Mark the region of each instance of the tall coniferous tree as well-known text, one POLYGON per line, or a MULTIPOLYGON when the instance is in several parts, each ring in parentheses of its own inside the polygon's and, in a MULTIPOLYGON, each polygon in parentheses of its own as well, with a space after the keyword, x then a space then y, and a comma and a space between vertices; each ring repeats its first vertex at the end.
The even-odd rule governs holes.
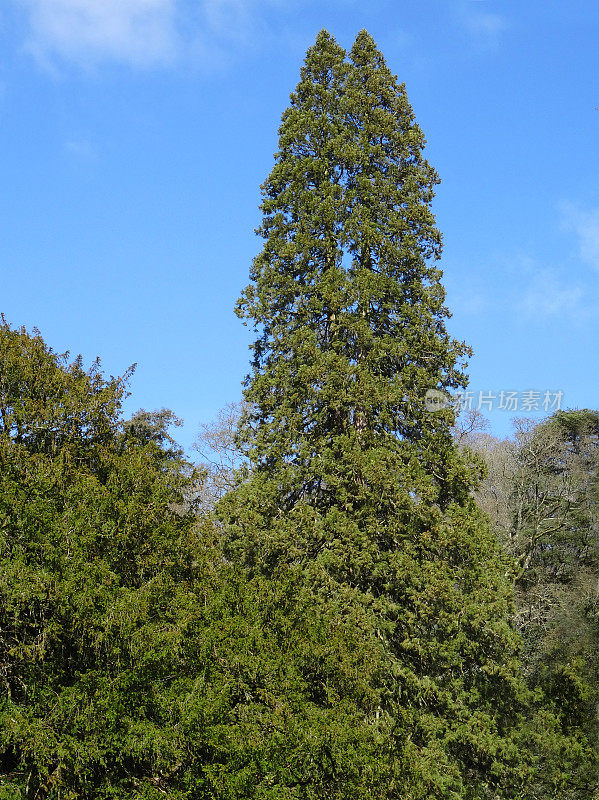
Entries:
POLYGON ((244 390, 249 409, 239 431, 255 469, 249 481, 225 499, 220 510, 229 522, 230 542, 250 568, 273 573, 282 562, 302 571, 317 603, 339 606, 340 624, 349 619, 384 643, 386 676, 381 682, 381 701, 371 725, 383 737, 389 779, 384 790, 390 798, 483 798, 516 796, 517 723, 522 694, 516 663, 517 641, 508 623, 509 591, 495 542, 472 504, 469 491, 476 480, 450 441, 451 410, 429 413, 425 407, 426 390, 463 387, 467 347, 448 336, 440 269, 441 238, 430 206, 438 177, 422 155, 424 139, 405 94, 367 32, 360 33, 349 56, 323 31, 307 55, 300 82, 283 117, 275 165, 263 188, 262 248, 237 311, 256 326, 252 371, 244 390))

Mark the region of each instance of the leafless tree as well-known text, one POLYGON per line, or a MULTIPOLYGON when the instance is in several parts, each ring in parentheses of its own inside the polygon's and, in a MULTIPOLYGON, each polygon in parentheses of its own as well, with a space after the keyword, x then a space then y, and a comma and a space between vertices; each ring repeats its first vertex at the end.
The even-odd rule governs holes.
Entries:
POLYGON ((231 402, 218 411, 216 417, 210 422, 201 424, 198 436, 193 446, 200 456, 201 460, 200 465, 207 473, 207 479, 203 490, 202 503, 203 510, 210 510, 223 495, 235 487, 240 479, 240 470, 248 463, 236 441, 237 428, 245 407, 245 402, 231 402))

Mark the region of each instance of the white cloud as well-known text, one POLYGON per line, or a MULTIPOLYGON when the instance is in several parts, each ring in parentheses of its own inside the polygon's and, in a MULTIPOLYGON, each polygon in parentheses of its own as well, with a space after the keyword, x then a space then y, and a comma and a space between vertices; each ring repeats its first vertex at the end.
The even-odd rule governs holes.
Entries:
POLYGON ((475 12, 467 16, 467 25, 472 33, 480 37, 484 37, 488 39, 495 39, 506 29, 507 24, 503 17, 495 13, 483 12, 475 12))
POLYGON ((177 50, 177 35, 175 23, 176 0, 16 0, 29 12, 30 32, 27 47, 41 60, 51 64, 57 57, 88 66, 104 60, 114 60, 137 66, 148 66, 170 62, 175 57, 177 50))
POLYGON ((64 147, 65 152, 71 157, 77 160, 84 161, 94 160, 97 156, 96 148, 94 146, 89 140, 80 138, 74 138, 65 142, 64 147))
POLYGON ((561 316, 582 311, 581 302, 583 298, 583 290, 579 287, 566 284, 556 273, 548 269, 536 269, 521 299, 520 306, 528 315, 538 317, 546 317, 561 316))
MULTIPOLYGON (((485 293, 481 303, 481 310, 488 315, 497 312, 501 314, 512 313, 514 309, 532 322, 546 323, 567 320, 569 324, 576 320, 587 319, 596 297, 596 287, 587 284, 557 265, 546 265, 522 251, 507 255, 496 255, 484 271, 479 270, 480 275, 489 275, 488 283, 479 286, 485 293)), ((474 286, 473 301, 476 304, 477 292, 474 286)))
POLYGON ((266 23, 264 12, 268 7, 288 12, 291 6, 286 0, 11 0, 27 12, 29 30, 26 47, 46 67, 54 69, 62 62, 73 62, 86 68, 110 61, 124 63, 137 67, 161 66, 183 59, 191 64, 199 62, 212 69, 228 61, 232 51, 250 48, 273 33, 266 23))
POLYGON ((578 249, 581 260, 599 271, 599 208, 585 209, 574 203, 565 202, 560 205, 564 228, 575 234, 578 240, 578 249))
POLYGON ((475 48, 482 51, 495 50, 499 44, 503 33, 509 27, 506 18, 498 13, 487 10, 483 10, 480 4, 471 0, 460 0, 457 6, 458 17, 475 48))

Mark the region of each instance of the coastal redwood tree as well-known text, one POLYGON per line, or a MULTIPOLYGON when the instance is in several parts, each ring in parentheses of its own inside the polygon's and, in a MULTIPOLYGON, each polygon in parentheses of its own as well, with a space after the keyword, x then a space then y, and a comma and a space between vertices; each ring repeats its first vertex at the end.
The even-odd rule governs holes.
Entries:
POLYGON ((352 631, 357 608, 364 642, 375 638, 384 644, 380 704, 368 721, 381 739, 385 778, 377 796, 407 799, 517 797, 524 769, 519 723, 525 692, 518 670, 518 640, 509 623, 510 595, 507 568, 492 534, 470 497, 478 477, 451 441, 452 410, 427 411, 426 391, 463 388, 468 347, 449 336, 440 267, 441 239, 430 204, 439 178, 423 156, 424 139, 406 95, 368 33, 360 32, 349 55, 323 30, 307 54, 299 83, 282 118, 274 167, 263 186, 261 249, 251 268, 251 282, 239 301, 238 313, 255 328, 252 369, 245 386, 246 409, 238 439, 253 467, 250 477, 219 503, 219 514, 227 525, 228 557, 241 559, 249 574, 273 575, 284 563, 303 574, 303 590, 321 614, 338 608, 339 624, 352 631))

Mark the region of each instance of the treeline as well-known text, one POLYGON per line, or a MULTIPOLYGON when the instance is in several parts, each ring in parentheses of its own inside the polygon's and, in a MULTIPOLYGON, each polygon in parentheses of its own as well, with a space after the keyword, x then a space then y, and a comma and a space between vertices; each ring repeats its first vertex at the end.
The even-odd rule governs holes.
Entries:
POLYGON ((547 420, 537 424, 525 419, 516 420, 513 438, 499 440, 482 431, 469 435, 465 443, 484 458, 488 473, 476 494, 477 503, 488 515, 505 552, 513 559, 515 599, 514 625, 523 638, 522 662, 527 684, 551 708, 554 721, 570 740, 567 751, 560 754, 559 767, 566 773, 576 774, 575 764, 586 745, 590 747, 582 760, 583 768, 577 779, 580 797, 595 797, 599 694, 599 412, 588 410, 559 411, 547 420))
POLYGON ((263 187, 262 247, 236 310, 256 331, 243 403, 202 432, 213 465, 190 464, 169 433, 175 420, 169 411, 122 416, 127 379, 106 379, 99 369, 54 353, 36 332, 0 327, 0 800, 126 800, 525 800, 590 798, 596 790, 596 455, 598 416, 593 412, 562 413, 535 428, 520 427, 515 441, 499 442, 475 431, 457 433, 452 406, 429 412, 425 398, 429 388, 450 392, 465 387, 468 346, 450 337, 440 269, 441 238, 430 207, 438 177, 423 155, 424 140, 404 91, 366 31, 348 53, 323 31, 308 54, 289 108, 283 114, 274 168, 263 187))

